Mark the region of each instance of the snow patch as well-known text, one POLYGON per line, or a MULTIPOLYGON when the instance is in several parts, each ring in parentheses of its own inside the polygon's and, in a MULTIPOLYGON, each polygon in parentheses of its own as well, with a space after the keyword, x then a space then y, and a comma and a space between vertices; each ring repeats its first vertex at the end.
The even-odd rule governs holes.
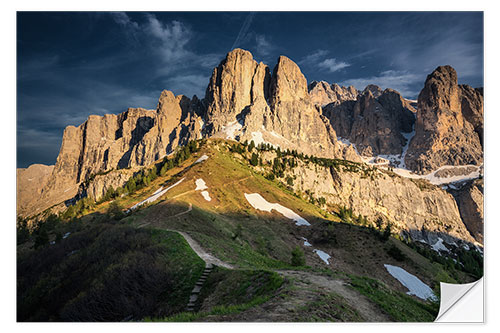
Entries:
POLYGON ((226 139, 230 139, 235 140, 235 132, 241 130, 243 126, 237 121, 232 121, 234 122, 229 123, 225 126, 222 127, 222 131, 226 134, 226 139))
POLYGON ((204 154, 203 156, 202 156, 193 163, 195 164, 200 163, 208 159, 208 156, 204 154))
POLYGON ((162 186, 151 195, 154 195, 160 192, 163 188, 163 186, 162 186))
POLYGON ((438 241, 434 244, 431 246, 433 250, 439 253, 440 249, 441 251, 450 252, 448 248, 444 245, 443 240, 442 238, 438 238, 438 241))
POLYGON ((208 189, 204 180, 200 178, 201 179, 197 179, 195 183, 196 183, 196 187, 195 191, 199 190, 203 190, 208 189))
POLYGON ((329 264, 328 258, 329 259, 332 257, 323 251, 316 249, 314 249, 313 252, 315 252, 328 266, 329 264))
POLYGON ((428 286, 415 276, 409 273, 403 269, 397 266, 387 265, 389 264, 384 264, 385 267, 390 274, 395 278, 404 286, 409 290, 407 293, 409 295, 414 295, 422 299, 426 300, 428 299, 435 300, 437 299, 431 288, 428 286))
POLYGON ((268 212, 271 212, 273 209, 280 213, 287 218, 295 221, 297 226, 303 225, 310 226, 310 223, 308 221, 301 217, 290 209, 283 206, 277 203, 271 203, 264 199, 260 194, 256 193, 249 194, 245 193, 245 197, 252 207, 256 209, 268 212))
POLYGON ((169 187, 165 189, 160 191, 156 191, 155 194, 152 195, 146 199, 142 201, 131 207, 128 211, 134 210, 138 208, 140 206, 146 203, 151 203, 155 201, 166 193, 172 188, 176 186, 181 183, 184 179, 183 177, 182 179, 177 182, 169 187))
POLYGON ((262 143, 266 144, 265 143, 267 142, 263 139, 263 135, 262 132, 258 131, 256 132, 251 132, 252 138, 251 140, 253 140, 256 146, 262 143))
POLYGON ((308 241, 306 238, 302 237, 302 240, 304 240, 304 246, 311 247, 312 246, 308 241))
POLYGON ((209 188, 208 187, 203 179, 200 178, 196 180, 196 187, 195 191, 201 191, 201 195, 203 196, 206 201, 211 201, 211 198, 208 191, 205 190, 209 188))
POLYGON ((208 192, 209 191, 202 191, 201 194, 204 198, 207 201, 211 201, 211 198, 208 192))

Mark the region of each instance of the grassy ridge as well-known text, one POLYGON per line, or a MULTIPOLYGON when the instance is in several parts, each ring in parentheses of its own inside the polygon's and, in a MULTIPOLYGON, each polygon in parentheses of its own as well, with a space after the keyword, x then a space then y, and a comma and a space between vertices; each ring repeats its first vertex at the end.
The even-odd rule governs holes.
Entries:
POLYGON ((204 263, 192 250, 184 239, 176 233, 138 229, 118 223, 101 223, 87 226, 57 244, 47 246, 38 250, 28 251, 18 255, 18 279, 17 283, 18 321, 120 321, 124 319, 139 319, 149 315, 164 315, 181 311, 187 302, 191 289, 204 267, 204 263))
POLYGON ((439 304, 435 303, 426 303, 418 301, 404 294, 390 289, 379 281, 365 277, 350 276, 351 287, 367 297, 376 304, 396 322, 430 322, 435 320, 439 310, 439 304))

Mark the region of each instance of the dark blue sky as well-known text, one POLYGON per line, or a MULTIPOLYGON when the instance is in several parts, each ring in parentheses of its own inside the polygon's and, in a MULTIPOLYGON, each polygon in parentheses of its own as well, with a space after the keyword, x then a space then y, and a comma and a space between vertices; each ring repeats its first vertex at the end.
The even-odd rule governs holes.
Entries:
POLYGON ((273 68, 279 55, 285 55, 298 63, 309 82, 313 80, 324 80, 363 89, 366 85, 372 83, 398 90, 407 98, 416 98, 427 76, 436 66, 448 64, 457 69, 459 82, 476 87, 483 85, 483 14, 479 12, 412 12, 408 13, 386 12, 297 12, 219 13, 215 12, 105 13, 88 12, 82 13, 18 13, 17 20, 18 97, 17 102, 17 167, 25 167, 33 163, 54 164, 60 147, 64 126, 79 125, 91 114, 120 113, 131 107, 155 108, 161 90, 167 89, 179 94, 203 96, 212 70, 232 48, 239 47, 251 51, 255 59, 264 62, 273 68))

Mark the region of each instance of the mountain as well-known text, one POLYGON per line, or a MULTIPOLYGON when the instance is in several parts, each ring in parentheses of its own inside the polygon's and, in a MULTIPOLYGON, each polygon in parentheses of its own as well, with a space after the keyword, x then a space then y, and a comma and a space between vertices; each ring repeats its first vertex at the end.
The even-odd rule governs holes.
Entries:
POLYGON ((352 100, 356 100, 359 93, 356 88, 352 86, 346 87, 340 86, 334 83, 331 85, 324 81, 319 82, 313 81, 308 87, 309 94, 312 102, 316 105, 323 106, 333 103, 335 104, 339 104, 345 101, 352 100))
POLYGON ((466 86, 459 86, 457 82, 457 73, 451 66, 440 66, 427 77, 424 87, 418 96, 418 109, 415 128, 415 135, 410 144, 405 159, 406 164, 410 169, 422 172, 436 169, 445 165, 480 165, 483 161, 482 137, 483 121, 483 100, 481 90, 476 90, 466 86))
POLYGON ((323 107, 323 112, 330 121, 338 136, 343 138, 356 145, 358 152, 363 156, 368 156, 400 154, 407 141, 402 134, 412 132, 416 110, 398 92, 391 89, 382 90, 375 85, 371 85, 358 95, 357 100, 347 99, 341 102, 330 103, 323 107))
POLYGON ((482 90, 458 84, 456 72, 449 66, 441 66, 428 76, 417 104, 402 97, 397 91, 369 85, 361 93, 352 87, 342 87, 324 82, 313 82, 309 86, 299 67, 287 57, 280 56, 272 71, 266 64, 256 62, 249 51, 234 49, 213 71, 204 98, 177 96, 166 90, 161 93, 156 110, 130 109, 118 115, 90 116, 80 127, 68 126, 64 131, 61 149, 55 166, 45 168, 43 179, 32 192, 23 189, 26 173, 19 172, 18 215, 26 217, 40 213, 51 207, 57 213, 77 200, 87 197, 98 201, 109 192, 125 186, 131 177, 177 151, 194 139, 220 138, 268 145, 321 160, 345 160, 355 164, 347 169, 362 170, 358 173, 340 172, 329 165, 316 165, 312 172, 305 164, 290 174, 284 173, 279 177, 293 177, 295 190, 319 193, 328 203, 352 208, 356 214, 392 223, 397 230, 432 243, 439 237, 450 240, 454 237, 473 243, 483 222, 464 223, 463 202, 437 185, 480 177, 482 161, 482 90))

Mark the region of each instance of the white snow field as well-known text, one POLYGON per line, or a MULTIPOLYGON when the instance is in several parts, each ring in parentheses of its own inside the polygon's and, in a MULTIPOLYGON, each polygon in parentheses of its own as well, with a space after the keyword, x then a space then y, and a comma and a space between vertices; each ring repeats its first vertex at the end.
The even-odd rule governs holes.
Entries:
POLYGON ((414 295, 422 299, 426 300, 428 299, 435 300, 437 299, 431 288, 428 286, 415 276, 409 273, 405 270, 397 266, 387 265, 389 264, 384 264, 385 267, 390 274, 395 278, 404 286, 409 290, 407 293, 409 295, 414 295))
POLYGON ((209 191, 202 191, 201 194, 204 198, 207 201, 211 201, 211 198, 208 192, 209 191))
POLYGON ((194 164, 200 163, 209 158, 208 157, 207 155, 206 155, 204 155, 202 156, 193 163, 194 164))
POLYGON ((130 210, 134 210, 138 208, 140 206, 146 203, 151 203, 155 201, 169 191, 169 190, 178 185, 185 179, 183 178, 174 184, 163 190, 158 191, 158 190, 152 195, 146 199, 138 203, 130 208, 130 210))
POLYGON ((205 181, 203 179, 199 178, 200 179, 197 179, 195 183, 196 183, 196 187, 195 191, 200 190, 204 190, 209 188, 206 185, 205 181))
POLYGON ((329 264, 328 258, 329 259, 332 257, 323 251, 316 249, 314 249, 313 252, 315 252, 328 266, 329 264))
POLYGON ((291 210, 277 203, 271 203, 264 199, 260 194, 256 193, 249 194, 245 193, 245 197, 252 207, 256 209, 268 212, 271 212, 273 209, 280 213, 287 218, 295 221, 297 226, 303 225, 310 226, 309 222, 291 210))

